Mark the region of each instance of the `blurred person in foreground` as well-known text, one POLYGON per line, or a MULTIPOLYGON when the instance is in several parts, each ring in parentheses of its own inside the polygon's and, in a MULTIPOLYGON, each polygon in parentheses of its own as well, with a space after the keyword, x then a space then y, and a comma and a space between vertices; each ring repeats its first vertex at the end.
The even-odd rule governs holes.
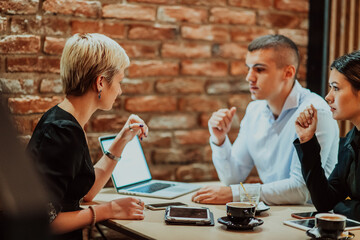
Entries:
POLYGON ((322 164, 328 177, 334 167, 337 156, 337 146, 339 138, 339 130, 336 122, 332 119, 330 109, 324 100, 319 96, 302 87, 296 79, 300 60, 297 46, 293 41, 282 35, 265 35, 254 40, 249 44, 245 62, 248 69, 246 80, 249 84, 250 91, 253 101, 248 105, 245 115, 240 124, 240 131, 235 142, 231 144, 227 135, 230 130, 232 121, 236 111, 234 107, 230 109, 221 109, 214 113, 209 120, 210 142, 214 164, 221 182, 228 186, 211 186, 200 189, 193 197, 193 201, 201 203, 222 204, 232 201, 240 201, 239 183, 245 181, 253 167, 256 166, 261 182, 260 200, 270 205, 283 204, 305 204, 310 197, 301 173, 301 167, 295 149, 291 143, 297 138, 294 122, 299 113, 312 103, 319 109, 319 114, 322 124, 316 131, 321 147, 322 164))
POLYGON ((129 65, 129 59, 122 47, 110 38, 100 34, 76 34, 67 40, 61 57, 60 72, 66 97, 61 103, 53 107, 45 113, 37 124, 27 148, 28 152, 34 161, 37 169, 41 174, 50 194, 51 200, 48 205, 49 222, 55 239, 82 239, 82 228, 107 219, 143 219, 144 203, 137 198, 129 197, 121 198, 102 204, 83 209, 79 207, 81 200, 91 201, 102 188, 108 180, 121 155, 126 144, 136 135, 142 138, 147 136, 148 128, 141 118, 135 115, 130 116, 106 154, 93 166, 90 156, 84 127, 94 112, 99 109, 104 110, 110 110, 117 97, 122 94, 121 83, 124 76, 124 71, 129 65))
POLYGON ((319 117, 319 111, 316 107, 312 105, 299 114, 295 124, 297 134, 299 138, 294 141, 295 146, 301 163, 303 176, 310 192, 313 203, 318 211, 323 212, 332 210, 353 219, 360 220, 360 168, 359 166, 360 156, 360 63, 360 51, 356 51, 345 55, 337 59, 332 63, 329 81, 330 90, 328 94, 325 98, 331 109, 334 120, 349 120, 354 126, 352 130, 340 142, 339 147, 338 162, 328 179, 320 163, 322 159, 321 150, 316 132, 324 124, 319 117))

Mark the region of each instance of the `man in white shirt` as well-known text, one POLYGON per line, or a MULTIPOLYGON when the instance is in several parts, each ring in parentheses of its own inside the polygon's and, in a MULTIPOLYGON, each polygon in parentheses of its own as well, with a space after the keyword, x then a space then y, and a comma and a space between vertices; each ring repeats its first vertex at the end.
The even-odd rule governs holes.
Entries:
POLYGON ((318 111, 318 124, 316 135, 321 146, 321 152, 322 166, 327 177, 332 172, 337 160, 339 133, 338 125, 333 119, 328 105, 321 97, 302 87, 295 78, 299 67, 299 54, 296 44, 287 37, 280 35, 266 35, 256 39, 249 44, 246 59, 246 64, 249 70, 245 80, 249 82, 250 92, 253 100, 247 107, 245 116, 241 122, 239 135, 232 146, 227 135, 230 129, 232 121, 236 111, 234 107, 230 109, 221 109, 214 113, 209 120, 210 142, 213 153, 213 161, 220 179, 226 186, 210 186, 202 188, 193 195, 192 200, 199 203, 225 204, 229 201, 240 201, 239 184, 245 180, 255 165, 262 183, 260 200, 270 205, 283 204, 304 204, 309 200, 310 196, 302 176, 299 160, 292 142, 297 138, 294 123, 299 113, 312 103, 318 111))

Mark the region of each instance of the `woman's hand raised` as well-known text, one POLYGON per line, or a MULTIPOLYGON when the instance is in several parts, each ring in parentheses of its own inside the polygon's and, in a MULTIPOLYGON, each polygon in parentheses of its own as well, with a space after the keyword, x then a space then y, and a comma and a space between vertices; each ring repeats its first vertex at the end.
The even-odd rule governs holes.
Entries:
POLYGON ((116 156, 121 156, 122 151, 126 144, 130 141, 137 135, 139 136, 140 140, 143 140, 143 138, 148 136, 148 127, 145 123, 138 115, 134 114, 130 115, 124 126, 118 134, 115 139, 112 145, 110 146, 109 151, 116 156))
POLYGON ((299 138, 300 143, 304 143, 310 140, 314 135, 316 131, 317 119, 317 111, 313 105, 311 104, 310 106, 306 108, 303 112, 301 112, 295 122, 295 126, 296 132, 299 138))

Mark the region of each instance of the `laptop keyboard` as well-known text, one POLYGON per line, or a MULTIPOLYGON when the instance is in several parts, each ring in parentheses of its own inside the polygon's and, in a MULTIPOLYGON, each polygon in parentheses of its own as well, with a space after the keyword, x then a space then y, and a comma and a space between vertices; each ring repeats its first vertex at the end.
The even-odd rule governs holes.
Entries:
POLYGON ((130 191, 146 193, 150 193, 155 192, 174 185, 175 184, 161 183, 153 183, 144 186, 129 190, 130 191))

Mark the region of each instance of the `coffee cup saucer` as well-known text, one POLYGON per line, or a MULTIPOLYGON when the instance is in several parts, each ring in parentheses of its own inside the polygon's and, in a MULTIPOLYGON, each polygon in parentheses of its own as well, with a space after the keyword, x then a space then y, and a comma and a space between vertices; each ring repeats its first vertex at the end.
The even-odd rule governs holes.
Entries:
POLYGON ((235 223, 229 220, 227 216, 225 216, 217 219, 218 222, 227 226, 228 229, 239 230, 249 230, 254 228, 263 224, 263 220, 261 219, 256 218, 252 217, 248 223, 249 224, 235 223))
POLYGON ((261 201, 262 202, 259 202, 257 206, 255 215, 260 215, 261 213, 270 209, 270 207, 265 204, 265 203, 261 201))
MULTIPOLYGON (((326 240, 330 239, 332 238, 322 237, 321 238, 319 231, 317 227, 315 227, 306 231, 306 234, 313 239, 326 240)), ((346 231, 345 231, 336 239, 341 240, 348 240, 353 239, 355 235, 353 233, 346 231)))

